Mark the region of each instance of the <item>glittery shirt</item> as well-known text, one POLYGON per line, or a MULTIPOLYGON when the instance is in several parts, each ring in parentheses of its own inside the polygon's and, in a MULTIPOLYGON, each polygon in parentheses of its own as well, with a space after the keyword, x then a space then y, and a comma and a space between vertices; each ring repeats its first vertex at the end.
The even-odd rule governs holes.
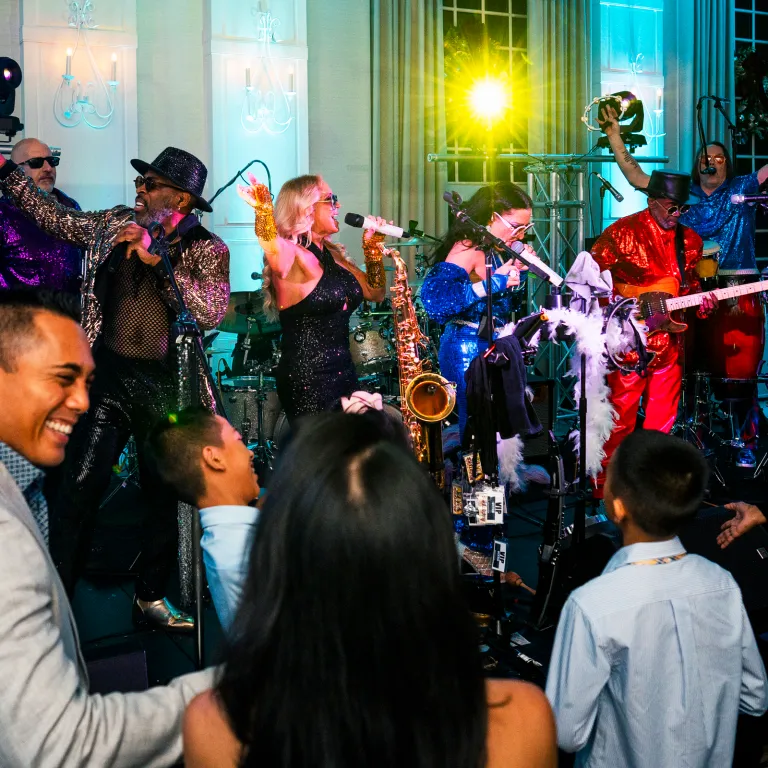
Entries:
MULTIPOLYGON (((460 432, 463 436, 467 415, 464 374, 475 357, 487 348, 487 341, 477 335, 479 322, 486 312, 486 281, 476 284, 481 287, 478 295, 468 274, 464 268, 456 264, 444 261, 434 265, 425 278, 419 295, 428 316, 445 327, 440 342, 439 356, 440 372, 448 380, 456 384, 456 390, 460 432)), ((524 290, 525 280, 515 290, 506 289, 507 275, 493 275, 491 279, 494 317, 497 325, 508 321, 515 301, 515 293, 524 290)), ((501 265, 497 262, 495 268, 501 265)))
POLYGON ((757 271, 755 252, 755 219, 756 207, 744 204, 733 204, 730 196, 734 194, 756 194, 759 190, 757 172, 727 180, 710 195, 706 195, 700 186, 694 186, 690 193, 700 199, 687 213, 680 217, 680 222, 696 231, 701 237, 717 242, 721 247, 719 258, 719 270, 744 270, 757 271))
MULTIPOLYGON (((0 198, 0 289, 39 286, 74 294, 80 293, 82 250, 64 241, 50 237, 39 228, 8 198, 0 198)), ((77 202, 55 188, 52 193, 62 205, 80 211, 77 202)))
MULTIPOLYGON (((658 225, 648 209, 615 221, 604 231, 593 245, 592 254, 602 270, 608 269, 612 273, 614 284, 623 283, 649 289, 663 277, 673 277, 679 285, 675 295, 698 292, 700 288, 694 267, 701 257, 703 244, 701 237, 688 227, 684 228, 684 241, 686 272, 686 286, 680 288, 681 278, 677 260, 675 229, 665 230, 658 225)), ((650 366, 651 371, 672 363, 677 352, 677 343, 670 343, 670 334, 661 331, 649 339, 648 348, 657 354, 650 366)))
MULTIPOLYGON (((82 289, 83 326, 92 344, 100 336, 103 320, 103 311, 95 295, 96 273, 112 253, 114 237, 133 219, 133 210, 125 206, 118 206, 104 211, 88 212, 76 211, 61 205, 54 197, 41 191, 11 162, 6 162, 0 170, 0 182, 4 191, 45 233, 85 249, 85 271, 82 289)), ((226 313, 229 297, 229 250, 221 239, 199 227, 206 235, 193 238, 183 247, 174 267, 174 274, 187 307, 203 331, 214 328, 226 313)), ((164 285, 158 289, 166 302, 174 311, 179 311, 169 285, 164 285)), ((211 402, 207 383, 201 376, 200 391, 209 394, 205 399, 211 402)))
POLYGON ((312 242, 308 247, 323 267, 323 274, 314 289, 298 303, 280 311, 280 322, 282 327, 281 356, 276 378, 278 395, 289 420, 302 415, 328 410, 337 406, 342 396, 348 396, 359 387, 350 351, 349 336, 349 317, 363 300, 362 286, 352 273, 337 263, 327 248, 321 250, 312 242))

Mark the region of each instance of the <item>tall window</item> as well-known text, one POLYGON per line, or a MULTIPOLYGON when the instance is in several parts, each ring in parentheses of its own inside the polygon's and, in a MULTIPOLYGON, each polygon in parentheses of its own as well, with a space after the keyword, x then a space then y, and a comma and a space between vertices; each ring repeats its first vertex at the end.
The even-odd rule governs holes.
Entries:
MULTIPOLYGON (((443 20, 447 56, 458 39, 466 41, 469 52, 480 60, 482 46, 488 46, 496 56, 506 58, 514 105, 520 104, 519 118, 512 120, 497 151, 503 152, 526 152, 528 147, 526 102, 521 95, 528 92, 527 27, 527 0, 443 0, 443 20)), ((453 182, 483 183, 489 179, 490 170, 483 160, 458 160, 448 164, 449 180, 453 182)), ((467 146, 461 130, 461 118, 455 115, 448 115, 448 153, 457 155, 478 154, 478 147, 467 146)), ((499 162, 496 169, 496 178, 525 183, 524 163, 499 162)), ((456 109, 456 105, 448 104, 447 109, 456 109)))
MULTIPOLYGON (((754 47, 757 52, 768 58, 768 0, 736 0, 736 48, 737 52, 745 47, 754 47)), ((736 174, 748 174, 756 171, 768 162, 768 135, 761 139, 752 136, 746 144, 736 145, 736 174)), ((756 220, 756 252, 758 267, 761 269, 768 266, 768 216, 764 208, 758 206, 756 220)))

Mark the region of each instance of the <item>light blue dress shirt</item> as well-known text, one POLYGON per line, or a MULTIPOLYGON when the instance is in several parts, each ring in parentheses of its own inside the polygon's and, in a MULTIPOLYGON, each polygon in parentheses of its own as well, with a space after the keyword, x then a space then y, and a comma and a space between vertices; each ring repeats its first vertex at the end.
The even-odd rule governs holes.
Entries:
POLYGON ((221 505, 200 509, 201 525, 203 532, 201 543, 206 574, 216 613, 225 632, 229 630, 239 604, 243 584, 247 574, 250 549, 260 511, 254 507, 244 506, 221 505))
POLYGON ((600 576, 573 592, 565 604, 557 630, 546 690, 556 716, 559 746, 567 752, 577 752, 576 766, 627 768, 726 768, 731 765, 738 712, 760 716, 768 705, 765 672, 736 582, 726 570, 699 556, 689 554, 676 561, 657 565, 632 564, 638 561, 672 556, 685 552, 678 537, 667 541, 630 545, 617 551, 600 576))

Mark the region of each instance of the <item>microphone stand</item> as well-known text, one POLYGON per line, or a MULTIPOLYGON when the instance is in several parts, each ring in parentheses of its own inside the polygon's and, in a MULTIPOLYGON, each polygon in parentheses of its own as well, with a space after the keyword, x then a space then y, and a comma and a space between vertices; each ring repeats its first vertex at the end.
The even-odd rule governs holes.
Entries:
MULTIPOLYGON (((164 271, 179 310, 171 330, 175 342, 179 403, 180 408, 200 403, 197 371, 202 368, 213 397, 217 413, 226 418, 222 400, 204 351, 201 331, 197 321, 187 307, 175 276, 169 253, 168 244, 162 225, 155 223, 148 228, 152 242, 148 250, 151 254, 160 256, 164 271)), ((182 596, 186 591, 189 602, 190 592, 194 592, 195 611, 194 664, 199 669, 203 669, 203 570, 201 546, 201 528, 199 511, 190 505, 180 502, 178 506, 179 546, 179 566, 182 596), (191 589, 189 584, 190 576, 183 572, 191 570, 191 589)))

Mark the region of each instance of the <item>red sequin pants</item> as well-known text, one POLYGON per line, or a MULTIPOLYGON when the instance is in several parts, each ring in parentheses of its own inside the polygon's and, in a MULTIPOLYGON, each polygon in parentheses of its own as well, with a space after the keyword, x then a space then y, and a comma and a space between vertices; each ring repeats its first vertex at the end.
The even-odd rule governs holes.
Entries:
POLYGON ((611 457, 621 441, 635 429, 638 408, 642 398, 645 411, 644 428, 657 430, 667 433, 671 430, 676 418, 680 396, 682 375, 682 367, 676 355, 673 362, 651 373, 647 377, 643 378, 636 374, 623 374, 617 370, 607 375, 607 382, 611 390, 610 401, 616 412, 616 422, 612 433, 604 447, 606 455, 602 465, 602 469, 595 482, 596 486, 595 497, 602 498, 606 467, 611 457))

